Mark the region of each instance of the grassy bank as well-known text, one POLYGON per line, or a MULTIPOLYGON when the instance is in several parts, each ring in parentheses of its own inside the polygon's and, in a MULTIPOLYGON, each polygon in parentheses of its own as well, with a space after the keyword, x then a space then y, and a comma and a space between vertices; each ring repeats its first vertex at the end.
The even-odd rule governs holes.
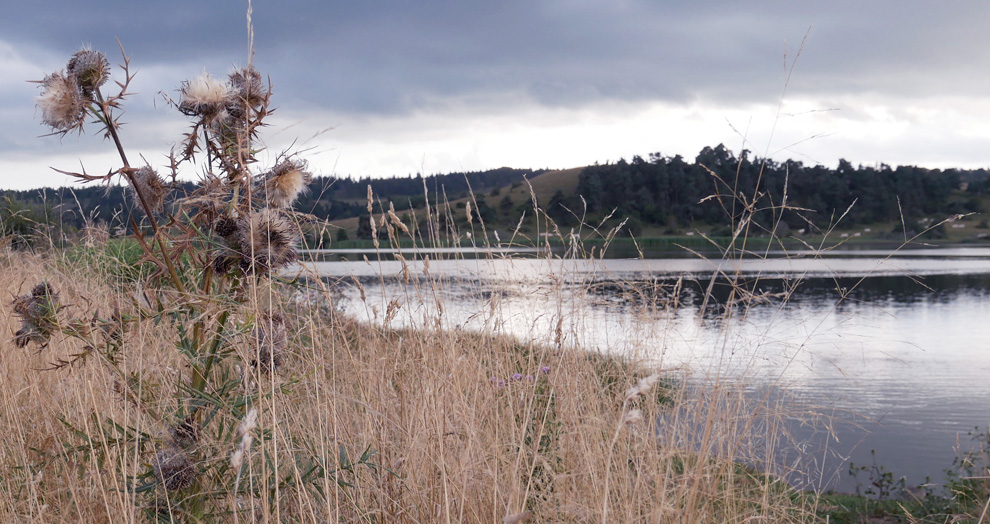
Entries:
MULTIPOLYGON (((322 289, 298 289, 261 298, 285 313, 290 341, 279 371, 272 374, 257 366, 247 337, 229 339, 231 365, 222 371, 239 394, 217 394, 213 419, 204 423, 192 451, 196 481, 229 492, 211 494, 211 520, 236 522, 502 522, 627 522, 667 520, 689 522, 805 521, 813 518, 813 507, 780 481, 737 466, 738 460, 758 458, 751 445, 763 441, 765 428, 746 411, 740 392, 726 384, 701 391, 666 387, 656 379, 658 371, 634 360, 607 359, 570 348, 520 342, 497 333, 468 333, 437 329, 412 331, 357 323, 329 309, 322 289), (238 477, 229 465, 242 440, 224 433, 238 427, 246 398, 260 413, 246 460, 251 465, 238 477)), ((106 270, 119 263, 108 259, 14 254, 3 257, 0 287, 7 296, 23 296, 36 282, 47 281, 61 296, 60 319, 115 310, 135 323, 124 336, 122 354, 114 363, 95 353, 82 360, 72 356, 86 352, 77 340, 55 334, 44 349, 17 348, 4 336, 0 404, 7 436, 0 445, 0 521, 138 522, 153 513, 167 520, 188 521, 178 504, 171 513, 156 506, 155 460, 176 434, 171 387, 184 380, 183 361, 174 349, 175 328, 146 316, 132 273, 106 270), (137 391, 121 381, 142 385, 137 391)), ((0 321, 12 332, 18 324, 9 307, 0 308, 0 321)), ((242 333, 250 332, 248 316, 239 319, 242 333)), ((682 372, 667 371, 665 380, 682 379, 682 372)))

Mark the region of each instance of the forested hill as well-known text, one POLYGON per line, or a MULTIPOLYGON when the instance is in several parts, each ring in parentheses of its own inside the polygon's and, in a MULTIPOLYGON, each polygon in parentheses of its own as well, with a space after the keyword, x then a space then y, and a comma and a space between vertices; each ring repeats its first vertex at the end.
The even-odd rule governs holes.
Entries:
POLYGON ((420 175, 382 179, 322 177, 316 178, 305 195, 301 196, 296 208, 306 213, 310 213, 322 219, 334 220, 359 216, 367 213, 367 189, 370 184, 375 195, 383 201, 393 201, 397 209, 419 208, 423 205, 428 193, 432 203, 438 196, 440 201, 461 199, 472 193, 479 194, 521 182, 524 178, 533 178, 547 170, 517 169, 504 167, 488 171, 444 174, 424 177, 420 175))
MULTIPOLYGON (((427 191, 431 198, 458 200, 473 192, 480 193, 521 182, 524 177, 533 178, 547 170, 503 168, 478 172, 464 172, 423 176, 418 174, 414 176, 375 179, 369 178, 315 177, 306 193, 301 196, 294 208, 325 220, 356 217, 367 211, 367 191, 369 184, 377 198, 383 201, 394 201, 396 208, 400 210, 423 205, 427 191)), ((127 190, 120 186, 105 186, 88 185, 82 186, 26 190, 0 190, 0 234, 26 233, 36 224, 51 224, 66 230, 80 229, 88 222, 102 222, 120 225, 131 205, 127 190)), ((196 187, 190 182, 183 182, 172 189, 173 196, 188 194, 196 187)))
POLYGON ((835 222, 848 210, 841 226, 905 221, 909 225, 926 217, 940 219, 956 214, 982 211, 981 197, 990 193, 990 181, 986 170, 937 170, 908 166, 854 166, 842 159, 835 169, 820 165, 808 166, 792 160, 780 163, 751 157, 747 150, 737 158, 725 146, 705 147, 692 163, 679 156, 668 157, 652 153, 646 160, 638 156, 629 161, 587 167, 582 171, 576 192, 571 195, 556 194, 548 210, 557 221, 568 225, 575 218, 566 210, 585 209, 592 220, 610 213, 630 218, 634 229, 637 223, 682 227, 701 224, 716 226, 730 223, 729 216, 740 217, 746 201, 757 195, 755 222, 764 225, 776 223, 777 215, 790 228, 823 227, 835 222), (780 212, 786 186, 787 207, 802 209, 780 212))
MULTIPOLYGON (((577 225, 578 217, 595 224, 610 215, 627 221, 627 231, 638 236, 645 230, 674 233, 700 229, 711 233, 737 221, 748 201, 759 211, 753 218, 759 227, 778 223, 791 230, 827 228, 849 209, 841 224, 845 228, 863 224, 904 222, 910 230, 929 217, 938 221, 952 215, 983 211, 983 202, 990 193, 990 174, 985 170, 937 170, 908 166, 854 166, 843 160, 834 168, 795 161, 777 162, 760 159, 743 150, 738 157, 722 145, 704 148, 692 162, 679 156, 667 157, 658 153, 565 171, 500 168, 492 171, 381 179, 317 177, 295 207, 300 211, 343 224, 353 234, 360 232, 358 216, 367 215, 367 189, 370 184, 378 201, 393 202, 397 211, 422 207, 428 195, 431 203, 451 202, 453 209, 464 209, 464 200, 470 193, 475 196, 474 212, 492 227, 513 227, 525 211, 531 216, 531 197, 523 178, 530 180, 541 208, 563 227, 577 225), (780 214, 786 190, 787 211, 780 214)), ((26 233, 37 223, 52 225, 67 233, 82 227, 87 220, 119 226, 129 213, 129 199, 121 187, 86 186, 56 189, 0 192, 0 234, 26 233)), ((174 189, 180 196, 194 187, 190 182, 174 189)), ((463 213, 454 213, 455 220, 464 220, 463 213)))

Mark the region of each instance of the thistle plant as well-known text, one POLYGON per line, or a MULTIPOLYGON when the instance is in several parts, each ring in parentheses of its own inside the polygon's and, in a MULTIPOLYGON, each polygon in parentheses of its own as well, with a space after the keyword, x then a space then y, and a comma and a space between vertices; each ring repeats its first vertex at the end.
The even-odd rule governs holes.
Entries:
MULTIPOLYGON (((285 365, 291 343, 278 291, 287 284, 279 280, 278 272, 296 260, 296 246, 301 241, 300 219, 290 208, 312 178, 306 160, 283 152, 269 169, 258 169, 257 138, 270 109, 271 90, 251 63, 221 78, 206 73, 178 85, 177 98, 165 97, 172 107, 189 119, 190 127, 163 167, 131 164, 122 138, 120 119, 133 76, 122 48, 121 80, 114 80, 112 93, 105 90, 110 78, 109 60, 99 51, 85 49, 72 56, 64 71, 56 71, 40 81, 41 93, 37 100, 41 121, 55 134, 84 133, 94 124, 119 153, 120 165, 105 175, 60 171, 78 181, 110 184, 119 181, 129 187, 133 208, 129 220, 131 232, 152 272, 142 283, 142 297, 104 317, 96 312, 91 319, 74 318, 60 305, 59 294, 46 282, 14 300, 13 309, 23 323, 14 340, 20 348, 33 344, 44 347, 56 342, 82 341, 82 350, 56 357, 52 368, 63 369, 95 360, 117 374, 122 396, 152 420, 144 422, 165 429, 158 437, 124 421, 105 420, 97 435, 87 433, 89 439, 122 433, 144 454, 146 468, 130 478, 133 491, 147 494, 145 505, 150 518, 184 516, 196 520, 239 511, 230 505, 230 493, 253 500, 264 496, 258 482, 243 482, 242 475, 251 462, 252 431, 261 442, 267 437, 257 428, 259 398, 279 393, 273 386, 267 392, 257 386, 257 380, 273 380, 285 365), (178 338, 173 344, 184 363, 182 380, 170 387, 139 372, 125 371, 127 331, 146 321, 169 324, 178 338), (197 189, 180 194, 175 183, 183 168, 200 172, 197 189), (259 291, 276 299, 257 300, 259 291)), ((325 474, 331 468, 313 466, 312 470, 325 474)), ((295 457, 296 464, 307 463, 308 457, 295 457)), ((283 481, 272 471, 275 485, 283 481)))
POLYGON ((58 325, 59 295, 46 281, 35 286, 29 294, 17 297, 13 302, 14 313, 22 319, 22 328, 15 333, 15 342, 18 347, 24 347, 33 342, 45 346, 58 325))

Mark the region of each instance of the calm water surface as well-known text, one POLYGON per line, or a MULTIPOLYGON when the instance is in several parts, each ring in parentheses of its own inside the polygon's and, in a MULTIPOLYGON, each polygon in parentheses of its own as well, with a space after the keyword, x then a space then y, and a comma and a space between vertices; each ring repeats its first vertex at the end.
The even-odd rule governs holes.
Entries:
POLYGON ((712 261, 693 258, 630 260, 463 259, 308 263, 308 269, 335 283, 343 311, 381 323, 391 301, 402 305, 392 322, 398 325, 434 325, 438 316, 446 328, 500 331, 533 341, 552 342, 559 324, 566 343, 594 350, 644 356, 664 367, 688 366, 696 376, 745 376, 756 393, 771 387, 785 396, 795 412, 820 414, 814 424, 793 423, 789 430, 801 446, 783 451, 778 459, 802 471, 792 481, 852 491, 856 482, 847 474, 849 461, 868 466, 875 460, 911 484, 941 480, 960 446, 968 446, 968 433, 990 421, 990 248, 960 248, 899 252, 834 252, 824 257, 791 253, 788 258, 712 261), (731 297, 726 277, 733 277, 758 298, 725 320, 723 315, 731 297), (362 282, 364 301, 354 280, 362 282))

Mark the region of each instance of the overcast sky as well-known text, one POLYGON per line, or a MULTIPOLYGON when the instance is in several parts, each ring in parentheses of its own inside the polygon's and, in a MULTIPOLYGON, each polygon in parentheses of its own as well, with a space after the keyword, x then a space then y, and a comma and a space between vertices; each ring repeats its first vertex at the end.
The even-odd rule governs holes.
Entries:
MULTIPOLYGON (((386 176, 498 168, 567 168, 657 152, 693 159, 702 147, 722 143, 737 153, 745 147, 758 155, 834 166, 840 157, 857 164, 911 164, 932 167, 988 167, 990 154, 990 3, 978 1, 675 2, 623 0, 377 1, 254 1, 255 66, 273 82, 275 112, 264 137, 273 154, 291 145, 304 150, 317 175, 386 176)), ((117 167, 112 146, 96 134, 38 138, 46 132, 35 104, 39 86, 26 82, 63 68, 67 59, 84 44, 107 53, 113 63, 119 63, 118 38, 138 71, 122 138, 130 153, 158 165, 186 127, 187 119, 162 102, 161 92, 174 96, 180 82, 207 71, 220 77, 247 60, 246 2, 173 0, 169 2, 0 0, 0 121, 0 189, 64 185, 65 179, 49 168, 106 172, 117 167)))

